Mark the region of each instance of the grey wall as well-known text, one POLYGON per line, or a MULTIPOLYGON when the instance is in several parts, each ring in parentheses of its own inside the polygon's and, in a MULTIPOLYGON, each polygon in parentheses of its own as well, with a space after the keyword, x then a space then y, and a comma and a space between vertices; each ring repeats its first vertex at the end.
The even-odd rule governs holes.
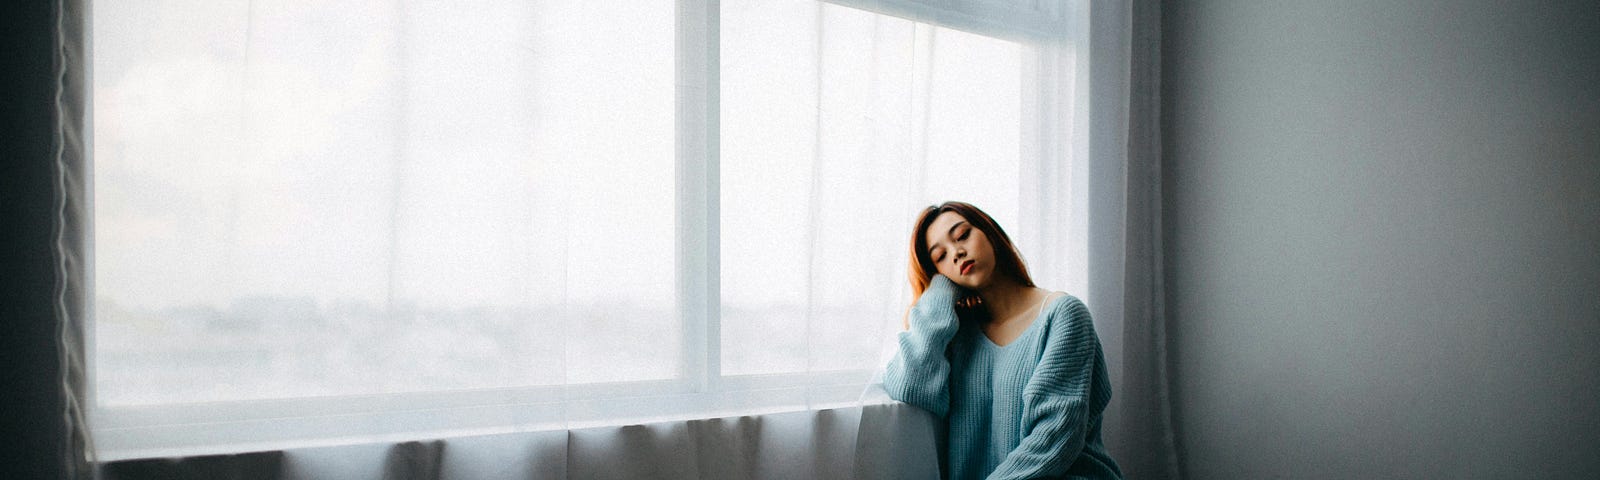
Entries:
POLYGON ((1600 2, 1403 1, 1316 1, 1268 2, 1170 1, 1162 3, 1162 107, 1166 276, 1180 448, 1188 478, 1600 478, 1600 76, 1600 2))

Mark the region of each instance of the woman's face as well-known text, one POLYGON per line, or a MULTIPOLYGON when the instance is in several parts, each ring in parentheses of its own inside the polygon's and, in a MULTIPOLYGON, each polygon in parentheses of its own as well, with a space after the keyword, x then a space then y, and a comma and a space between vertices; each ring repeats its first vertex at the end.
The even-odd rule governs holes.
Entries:
POLYGON ((939 274, 943 274, 957 284, 970 289, 979 289, 989 284, 995 274, 995 260, 994 249, 983 232, 972 225, 961 215, 953 211, 946 211, 937 216, 924 234, 929 256, 939 274))

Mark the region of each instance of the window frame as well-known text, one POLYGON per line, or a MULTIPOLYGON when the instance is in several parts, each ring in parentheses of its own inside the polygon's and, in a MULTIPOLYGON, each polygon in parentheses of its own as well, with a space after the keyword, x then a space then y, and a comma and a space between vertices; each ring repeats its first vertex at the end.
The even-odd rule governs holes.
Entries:
MULTIPOLYGON (((720 0, 675 0, 675 282, 678 319, 682 327, 681 370, 679 378, 647 381, 291 398, 145 406, 102 407, 95 399, 95 369, 87 368, 89 411, 99 461, 169 456, 184 456, 612 425, 627 422, 701 418, 847 406, 855 404, 872 370, 837 370, 775 374, 723 375, 721 370, 720 167, 720 0), (651 411, 639 411, 636 397, 661 397, 651 411), (712 411, 684 406, 717 405, 712 411)), ((1017 42, 1027 47, 1023 75, 1048 76, 1063 53, 1034 43, 1079 11, 1069 12, 1054 20, 1014 14, 1006 22, 954 10, 927 0, 819 0, 825 2, 1017 42)), ((1076 142, 1056 124, 1023 123, 1022 193, 1039 202, 1023 202, 1019 221, 1043 228, 1055 228, 1054 206, 1082 211, 1081 195, 1060 194, 1047 186, 1064 180, 1073 189, 1086 177, 1077 163, 1064 172, 1045 149, 1076 142)), ((1036 103, 1051 93, 1023 88, 1024 106, 1036 103)), ((1043 244, 1038 262, 1061 265, 1049 247, 1043 244)), ((1069 125, 1084 108, 1075 108, 1071 117, 1046 120, 1069 125)), ((87 345, 95 346, 92 305, 87 345)), ((87 365, 95 365, 94 348, 87 349, 87 365)), ((1053 230, 1030 237, 1072 234, 1053 230)), ((92 252, 92 230, 84 234, 92 252)), ((1073 0, 1080 11, 1087 3, 1073 0)))

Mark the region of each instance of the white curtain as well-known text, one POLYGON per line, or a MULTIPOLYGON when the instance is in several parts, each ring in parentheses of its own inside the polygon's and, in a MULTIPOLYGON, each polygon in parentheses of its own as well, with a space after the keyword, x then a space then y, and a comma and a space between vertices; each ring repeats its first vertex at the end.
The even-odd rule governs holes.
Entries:
MULTIPOLYGON (((919 207, 945 199, 969 200, 992 213, 1017 241, 1041 286, 1076 293, 1089 303, 1116 378, 1104 436, 1130 478, 1176 478, 1160 283, 1159 16, 1156 2, 840 0, 621 2, 234 1, 86 2, 60 2, 59 242, 64 397, 73 453, 101 445, 100 460, 269 449, 314 472, 432 472, 443 477, 536 471, 559 450, 563 472, 695 464, 681 449, 763 445, 746 471, 829 477, 841 467, 793 462, 844 458, 776 446, 800 438, 814 446, 855 439, 854 475, 927 467, 929 421, 902 406, 851 406, 869 371, 879 367, 906 301, 903 257, 911 217, 919 207), (678 446, 611 465, 582 459, 622 458, 593 445, 628 446, 632 437, 678 446), (797 410, 811 413, 665 423, 640 432, 612 424, 797 410), (708 58, 685 54, 685 37, 716 44, 708 58), (383 453, 376 464, 352 460, 363 447, 383 453), (683 108, 685 98, 707 99, 701 110, 683 108), (454 437, 434 447, 405 440, 454 437)), ((254 455, 196 462, 248 468, 254 455)))
POLYGON ((66 171, 90 180, 65 192, 92 226, 77 252, 93 266, 84 272, 89 390, 101 460, 569 428, 854 405, 871 372, 881 366, 906 303, 905 258, 912 217, 923 206, 952 198, 975 203, 996 217, 1017 240, 1040 284, 1094 300, 1087 269, 1087 168, 1075 111, 1086 101, 1069 9, 1060 4, 816 1, 633 2, 214 1, 96 1, 91 15, 88 116, 93 159, 66 171), (685 107, 686 99, 711 98, 709 112, 685 107), (685 126, 707 126, 708 140, 685 126), (690 147, 708 141, 704 159, 690 147), (693 55, 715 43, 715 56, 693 55))
POLYGON ((101 404, 129 405, 664 379, 675 374, 679 336, 673 308, 673 5, 608 2, 278 2, 106 2, 95 4, 94 111, 96 378, 101 404))
MULTIPOLYGON (((1042 121, 1033 103, 1041 86, 1034 67, 1045 49, 1036 44, 976 34, 849 7, 806 0, 770 1, 732 0, 723 2, 721 104, 723 372, 736 375, 878 367, 882 340, 892 338, 909 298, 906 287, 907 245, 914 215, 920 208, 946 200, 965 200, 982 207, 1021 240, 1025 255, 1044 251, 1044 223, 1038 214, 1050 199, 1023 188, 1040 182, 1038 145, 1024 135, 1042 121), (797 353, 775 357, 773 349, 797 353)), ((1036 263, 1035 269, 1069 278, 1075 264, 1036 263)))

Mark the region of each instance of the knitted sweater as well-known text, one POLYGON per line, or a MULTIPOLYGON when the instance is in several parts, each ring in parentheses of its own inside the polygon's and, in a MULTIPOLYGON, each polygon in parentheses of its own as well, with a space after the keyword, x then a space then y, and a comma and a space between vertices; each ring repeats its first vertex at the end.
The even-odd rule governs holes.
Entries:
POLYGON ((899 334, 899 350, 886 369, 883 384, 890 397, 928 411, 947 421, 948 449, 943 471, 949 479, 1004 479, 1059 478, 1121 479, 1120 469, 1107 453, 1101 439, 1101 416, 1112 394, 1101 349, 1087 309, 1079 299, 1065 294, 1050 302, 1018 338, 1004 346, 995 345, 974 322, 959 322, 953 305, 960 288, 943 275, 936 275, 911 311, 910 330, 899 334))

